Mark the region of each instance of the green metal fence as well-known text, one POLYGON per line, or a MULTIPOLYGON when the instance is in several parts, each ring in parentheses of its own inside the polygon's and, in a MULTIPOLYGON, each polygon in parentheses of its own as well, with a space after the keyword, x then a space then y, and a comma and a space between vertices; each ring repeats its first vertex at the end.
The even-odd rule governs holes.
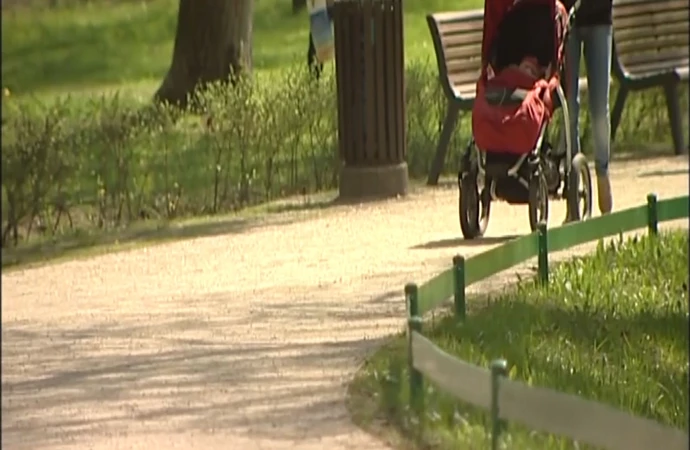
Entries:
POLYGON ((551 229, 542 224, 537 231, 466 259, 461 256, 456 256, 451 267, 420 286, 409 284, 405 286, 408 315, 408 355, 411 406, 417 410, 423 408, 424 400, 423 384, 425 377, 435 382, 440 388, 461 400, 490 411, 492 419, 492 449, 496 449, 503 421, 511 420, 532 428, 612 450, 645 450, 657 448, 667 450, 688 450, 688 433, 647 419, 639 418, 606 405, 547 389, 530 386, 507 378, 505 361, 494 361, 490 370, 472 365, 447 354, 422 335, 422 316, 452 297, 454 301, 454 314, 460 321, 466 318, 466 287, 534 257, 538 258, 538 277, 544 284, 549 282, 549 253, 646 227, 651 235, 658 234, 658 223, 689 217, 690 196, 683 196, 658 202, 655 194, 649 194, 646 204, 582 222, 578 222, 551 229))

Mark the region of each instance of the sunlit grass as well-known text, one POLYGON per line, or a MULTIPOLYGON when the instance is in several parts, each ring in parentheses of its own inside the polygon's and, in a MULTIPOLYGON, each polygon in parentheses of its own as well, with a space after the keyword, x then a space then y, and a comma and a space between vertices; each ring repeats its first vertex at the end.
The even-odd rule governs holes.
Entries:
MULTIPOLYGON (((612 405, 623 410, 679 428, 688 430, 688 231, 677 231, 663 235, 660 239, 643 238, 599 247, 595 254, 560 265, 552 274, 549 288, 543 288, 534 282, 523 282, 515 291, 492 299, 461 324, 450 316, 426 328, 424 334, 443 349, 463 360, 486 368, 492 359, 503 358, 509 362, 510 377, 612 405)), ((422 428, 416 427, 407 412, 406 373, 406 345, 402 338, 389 347, 378 352, 360 373, 352 387, 355 415, 364 423, 382 416, 405 432, 423 431, 417 438, 433 448, 484 448, 486 414, 459 402, 427 385, 426 406, 422 428), (365 403, 375 412, 368 415, 362 412, 365 403)), ((509 448, 576 449, 573 442, 509 425, 504 444, 509 448)))
MULTIPOLYGON (((23 9, 3 11, 2 22, 2 70, 3 86, 8 88, 16 95, 33 94, 57 91, 61 93, 117 86, 127 89, 129 85, 138 85, 144 80, 161 80, 168 69, 171 57, 177 17, 177 0, 152 0, 117 3, 97 1, 77 6, 48 9, 23 9)), ((297 62, 305 64, 308 41, 308 20, 306 10, 294 15, 289 2, 280 0, 263 0, 255 3, 253 57, 256 70, 279 70, 283 67, 297 62)), ((451 0, 419 1, 404 1, 406 54, 407 60, 434 56, 425 18, 426 13, 444 10, 458 10, 481 7, 481 0, 451 0)))

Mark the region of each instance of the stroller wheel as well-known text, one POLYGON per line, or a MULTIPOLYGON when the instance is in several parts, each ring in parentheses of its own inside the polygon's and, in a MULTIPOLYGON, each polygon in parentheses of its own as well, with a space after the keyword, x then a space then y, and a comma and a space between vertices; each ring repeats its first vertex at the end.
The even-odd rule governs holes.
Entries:
POLYGON ((486 187, 482 189, 480 198, 477 182, 477 176, 476 171, 471 171, 463 175, 459 184, 460 189, 459 202, 459 218, 462 233, 465 239, 473 239, 482 236, 486 230, 489 218, 491 197, 489 191, 486 187))
POLYGON ((571 172, 567 177, 568 181, 566 196, 567 202, 567 214, 566 221, 572 221, 585 220, 591 217, 592 209, 592 187, 591 174, 586 157, 581 153, 577 153, 572 161, 571 172))
POLYGON ((529 183, 528 203, 530 227, 532 231, 536 230, 539 223, 548 221, 549 206, 548 187, 546 179, 541 171, 538 171, 531 176, 529 183))

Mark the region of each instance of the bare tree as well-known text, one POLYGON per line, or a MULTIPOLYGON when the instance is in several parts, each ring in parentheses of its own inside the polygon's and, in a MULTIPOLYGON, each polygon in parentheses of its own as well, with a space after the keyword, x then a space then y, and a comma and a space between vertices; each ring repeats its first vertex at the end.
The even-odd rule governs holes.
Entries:
POLYGON ((306 0, 292 0, 292 9, 293 13, 297 13, 306 8, 307 4, 306 0))
POLYGON ((171 65, 155 96, 156 100, 168 102, 185 107, 190 96, 200 84, 219 81, 229 81, 240 74, 251 74, 252 66, 252 32, 253 0, 180 0, 176 33, 171 65))

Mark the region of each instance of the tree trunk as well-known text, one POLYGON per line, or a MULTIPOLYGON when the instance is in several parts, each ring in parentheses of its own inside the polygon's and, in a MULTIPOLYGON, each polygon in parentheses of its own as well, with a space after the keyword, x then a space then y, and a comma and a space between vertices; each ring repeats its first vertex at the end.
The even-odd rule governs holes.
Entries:
POLYGON ((185 107, 190 96, 199 85, 220 81, 232 81, 238 76, 252 73, 252 30, 253 0, 180 0, 177 27, 171 65, 155 96, 157 100, 167 102, 185 107))
POLYGON ((306 8, 307 2, 306 4, 306 0, 292 0, 292 9, 293 13, 297 13, 306 8))

